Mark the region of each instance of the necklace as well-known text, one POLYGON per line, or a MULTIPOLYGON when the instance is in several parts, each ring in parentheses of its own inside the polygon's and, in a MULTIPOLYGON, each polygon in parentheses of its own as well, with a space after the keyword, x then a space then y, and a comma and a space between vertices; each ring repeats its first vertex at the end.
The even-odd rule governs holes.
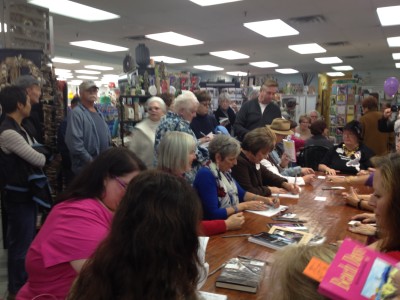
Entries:
POLYGON ((347 145, 343 144, 343 148, 342 146, 344 152, 346 156, 346 157, 350 157, 356 153, 354 152, 357 152, 359 148, 359 146, 356 146, 353 150, 349 150, 346 146, 347 145))

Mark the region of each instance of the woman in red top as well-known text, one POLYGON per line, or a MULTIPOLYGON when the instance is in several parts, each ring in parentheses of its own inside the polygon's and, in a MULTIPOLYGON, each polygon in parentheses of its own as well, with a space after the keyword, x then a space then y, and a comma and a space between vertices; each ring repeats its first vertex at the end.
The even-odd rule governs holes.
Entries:
MULTIPOLYGON (((196 158, 195 152, 196 142, 191 135, 183 132, 172 131, 172 132, 167 133, 161 141, 158 150, 158 168, 177 176, 183 176, 184 173, 191 170, 192 161, 196 158)), ((235 230, 240 228, 244 222, 244 217, 242 213, 239 213, 231 215, 227 220, 201 221, 201 235, 207 235, 205 236, 213 235, 225 232, 227 230, 235 230)), ((194 191, 195 194, 198 194, 194 191)))

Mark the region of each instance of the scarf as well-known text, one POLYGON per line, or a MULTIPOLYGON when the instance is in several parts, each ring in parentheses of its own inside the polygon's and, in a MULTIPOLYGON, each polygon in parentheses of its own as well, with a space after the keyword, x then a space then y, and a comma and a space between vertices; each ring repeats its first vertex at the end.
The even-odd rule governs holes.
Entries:
POLYGON ((217 191, 219 202, 221 208, 226 208, 234 206, 239 204, 238 190, 236 184, 231 175, 230 172, 221 172, 218 167, 214 162, 210 162, 207 167, 208 167, 216 180, 217 186, 217 191))

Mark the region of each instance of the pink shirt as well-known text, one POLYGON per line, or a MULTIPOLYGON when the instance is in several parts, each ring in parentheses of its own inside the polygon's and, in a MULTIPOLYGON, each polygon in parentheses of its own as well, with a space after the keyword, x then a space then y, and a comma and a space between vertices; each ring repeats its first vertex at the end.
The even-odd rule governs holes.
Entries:
POLYGON ((98 245, 106 236, 109 230, 113 214, 97 200, 93 199, 84 199, 75 201, 65 201, 55 206, 51 211, 47 219, 29 248, 25 262, 28 275, 28 281, 22 288, 17 295, 17 299, 31 299, 36 296, 43 294, 50 294, 55 296, 59 299, 65 299, 77 274, 70 264, 71 261, 89 258, 95 250, 98 245))

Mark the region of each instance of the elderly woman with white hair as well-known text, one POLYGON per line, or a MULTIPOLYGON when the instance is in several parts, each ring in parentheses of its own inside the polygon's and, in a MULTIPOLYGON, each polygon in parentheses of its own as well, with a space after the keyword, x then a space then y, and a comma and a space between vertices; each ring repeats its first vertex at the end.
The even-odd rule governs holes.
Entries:
POLYGON ((153 147, 154 147, 156 130, 159 124, 161 119, 165 114, 167 109, 164 101, 159 97, 152 97, 148 99, 145 105, 148 115, 149 116, 136 125, 133 129, 131 137, 131 141, 127 143, 127 147, 137 155, 145 164, 148 169, 153 167, 154 158, 153 147))
MULTIPOLYGON (((166 132, 173 131, 178 131, 187 133, 193 136, 197 140, 194 133, 190 127, 190 123, 195 116, 199 105, 199 103, 195 95, 189 91, 185 91, 175 99, 172 111, 168 111, 164 118, 161 121, 156 130, 156 134, 154 147, 156 160, 155 163, 157 166, 158 147, 166 132)), ((200 167, 207 162, 209 157, 207 149, 201 147, 197 143, 195 153, 196 157, 192 164, 192 169, 185 173, 185 179, 192 183, 197 172, 200 167)))
POLYGON ((227 130, 231 135, 232 131, 232 125, 234 124, 236 117, 235 111, 230 107, 231 103, 231 101, 230 97, 228 93, 224 92, 219 95, 218 104, 218 108, 214 113, 215 117, 220 125, 222 125, 226 127, 227 130))

